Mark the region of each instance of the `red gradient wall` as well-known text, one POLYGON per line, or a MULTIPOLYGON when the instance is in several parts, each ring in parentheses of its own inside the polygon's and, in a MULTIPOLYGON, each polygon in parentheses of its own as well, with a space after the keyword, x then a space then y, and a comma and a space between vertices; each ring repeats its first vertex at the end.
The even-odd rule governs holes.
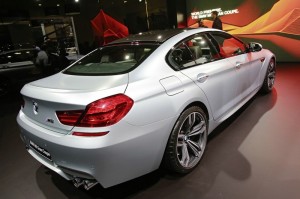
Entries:
MULTIPOLYGON (((261 43, 264 47, 269 49, 275 53, 278 61, 291 62, 300 62, 300 0, 281 0, 273 1, 272 4, 265 5, 264 10, 260 0, 243 0, 245 1, 234 0, 230 1, 236 1, 234 5, 234 9, 238 9, 238 13, 229 15, 220 16, 223 23, 224 30, 238 37, 246 42, 255 41, 261 43)), ((222 8, 222 5, 215 5, 211 1, 209 6, 205 0, 191 1, 187 1, 188 7, 187 5, 188 27, 198 27, 197 20, 191 18, 191 12, 203 10, 207 9, 222 8)), ((211 27, 212 23, 211 18, 207 17, 203 19, 206 26, 211 27)))

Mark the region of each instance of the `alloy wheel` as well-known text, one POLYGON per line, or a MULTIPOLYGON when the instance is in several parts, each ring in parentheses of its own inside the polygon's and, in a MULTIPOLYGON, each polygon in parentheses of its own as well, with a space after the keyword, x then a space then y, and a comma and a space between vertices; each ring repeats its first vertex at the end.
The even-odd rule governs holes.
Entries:
POLYGON ((268 76, 267 74, 268 80, 268 88, 271 89, 272 89, 272 88, 274 85, 276 73, 274 60, 273 62, 272 60, 269 64, 268 71, 268 76))
POLYGON ((180 128, 177 140, 177 156, 178 160, 182 167, 187 168, 191 168, 195 166, 200 160, 203 154, 206 144, 207 139, 206 126, 206 121, 204 117, 198 112, 191 112, 185 119, 180 128))

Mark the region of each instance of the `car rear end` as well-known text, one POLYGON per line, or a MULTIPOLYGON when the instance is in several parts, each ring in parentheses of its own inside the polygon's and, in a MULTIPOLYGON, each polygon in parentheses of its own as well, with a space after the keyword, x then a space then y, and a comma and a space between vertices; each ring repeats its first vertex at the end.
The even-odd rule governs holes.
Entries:
POLYGON ((23 98, 22 106, 17 118, 21 133, 21 137, 29 153, 37 160, 63 177, 68 180, 73 180, 75 186, 83 185, 87 190, 99 183, 104 187, 112 186, 140 176, 153 170, 157 167, 156 155, 161 152, 156 149, 150 150, 155 142, 160 142, 159 132, 169 127, 166 120, 142 127, 131 124, 127 119, 128 114, 136 102, 124 94, 128 85, 129 72, 139 65, 156 47, 146 46, 138 53, 139 48, 128 47, 126 52, 123 47, 113 53, 113 48, 107 49, 115 56, 111 57, 101 51, 92 53, 64 71, 55 75, 25 85, 21 91, 23 98), (121 51, 126 53, 121 55, 124 60, 111 60, 121 51), (139 55, 140 61, 132 59, 139 55), (145 52, 146 55, 135 54, 145 52), (94 61, 95 57, 100 60, 94 61))

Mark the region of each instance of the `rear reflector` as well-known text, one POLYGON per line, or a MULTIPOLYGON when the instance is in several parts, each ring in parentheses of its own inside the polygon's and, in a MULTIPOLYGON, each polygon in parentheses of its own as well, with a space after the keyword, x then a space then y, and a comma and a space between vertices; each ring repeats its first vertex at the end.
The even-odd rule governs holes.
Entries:
POLYGON ((109 133, 110 132, 101 132, 93 133, 79 132, 73 132, 72 135, 77 136, 88 137, 92 137, 103 136, 109 133))

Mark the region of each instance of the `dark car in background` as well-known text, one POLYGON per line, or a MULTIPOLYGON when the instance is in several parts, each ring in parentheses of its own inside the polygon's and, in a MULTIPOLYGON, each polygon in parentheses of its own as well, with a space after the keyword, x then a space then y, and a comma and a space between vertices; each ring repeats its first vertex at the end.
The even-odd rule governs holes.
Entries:
POLYGON ((29 48, 27 49, 20 49, 3 52, 0 53, 0 97, 6 95, 14 86, 21 85, 25 83, 33 80, 41 75, 41 72, 34 64, 37 51, 35 48, 29 48))
POLYGON ((43 74, 40 67, 35 65, 35 62, 38 51, 36 48, 27 48, 25 49, 19 49, 1 52, 0 53, 0 97, 7 95, 12 90, 20 89, 23 85, 27 83, 55 73, 63 69, 73 62, 81 57, 80 55, 71 54, 67 53, 63 57, 56 53, 48 53, 49 65, 46 67, 49 67, 49 74, 43 74))

